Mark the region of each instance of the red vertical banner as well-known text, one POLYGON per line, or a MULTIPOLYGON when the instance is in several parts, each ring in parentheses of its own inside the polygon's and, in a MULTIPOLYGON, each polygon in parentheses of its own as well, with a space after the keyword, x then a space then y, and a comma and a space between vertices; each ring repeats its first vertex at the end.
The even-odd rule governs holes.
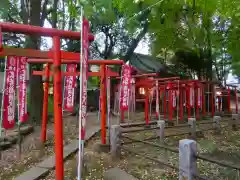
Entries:
POLYGON ((2 116, 2 127, 6 129, 9 129, 14 127, 15 121, 15 99, 16 89, 17 69, 17 60, 18 60, 16 56, 8 56, 6 60, 5 69, 4 89, 2 101, 2 111, 3 109, 2 116))
POLYGON ((164 87, 163 92, 164 97, 163 98, 163 108, 164 116, 164 120, 167 120, 167 89, 168 88, 164 87))
POLYGON ((194 88, 191 86, 189 89, 189 103, 191 108, 195 107, 194 106, 194 99, 195 95, 194 92, 194 88))
POLYGON ((108 124, 107 124, 110 129, 110 117, 111 103, 111 81, 110 77, 107 77, 107 116, 108 124))
POLYGON ((179 110, 180 120, 183 120, 183 91, 181 87, 179 90, 179 106, 180 106, 179 110))
POLYGON ((159 119, 159 84, 157 79, 156 82, 156 119, 159 119))
POLYGON ((168 83, 167 87, 168 101, 168 108, 169 120, 172 120, 173 114, 173 95, 172 84, 170 83, 168 83))
MULTIPOLYGON (((75 108, 74 107, 74 103, 75 87, 77 79, 77 77, 75 76, 65 76, 64 83, 64 93, 63 110, 65 110, 71 112, 73 112, 75 108)), ((66 72, 76 72, 77 66, 76 64, 67 64, 66 67, 66 72)))
POLYGON ((85 131, 87 112, 87 88, 88 70, 88 53, 89 43, 88 39, 89 29, 89 25, 88 21, 84 18, 83 17, 82 30, 82 50, 81 69, 81 87, 80 92, 81 92, 80 96, 81 100, 79 111, 79 116, 81 124, 80 123, 81 129, 81 135, 80 139, 83 140, 85 139, 85 131))
POLYGON ((28 117, 27 108, 27 57, 19 57, 18 64, 18 68, 17 66, 18 72, 18 79, 17 77, 18 85, 18 101, 19 105, 18 108, 18 112, 19 122, 23 123, 23 122, 27 121, 28 117))
POLYGON ((201 104, 202 99, 201 95, 202 95, 201 89, 199 86, 197 89, 197 108, 199 108, 200 110, 201 106, 202 102, 201 104))
POLYGON ((231 101, 230 97, 231 99, 230 88, 228 85, 227 91, 227 95, 228 107, 228 113, 231 113, 231 101))
POLYGON ((122 80, 121 85, 120 100, 121 100, 120 107, 121 110, 128 110, 129 102, 129 94, 131 83, 131 66, 130 66, 126 64, 124 66, 123 64, 122 71, 122 80))
POLYGON ((176 110, 177 104, 176 98, 177 94, 176 90, 172 90, 172 105, 174 110, 176 110))

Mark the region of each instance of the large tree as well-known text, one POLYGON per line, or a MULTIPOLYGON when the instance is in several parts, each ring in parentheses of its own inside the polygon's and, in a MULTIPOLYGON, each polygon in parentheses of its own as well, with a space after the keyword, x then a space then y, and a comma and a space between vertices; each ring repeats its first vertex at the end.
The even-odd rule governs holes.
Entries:
MULTIPOLYGON (((16 1, 18 0, 6 0, 1 3, 1 18, 8 21, 15 23, 29 24, 31 25, 43 27, 45 21, 50 14, 56 27, 57 20, 55 15, 54 15, 57 10, 57 6, 58 0, 51 1, 47 0, 27 0, 29 1, 22 0, 16 1)), ((30 118, 32 121, 39 122, 41 121, 42 111, 43 97, 42 76, 34 76, 30 75, 30 104, 32 104, 30 111, 30 118)), ((41 43, 41 38, 37 36, 21 36, 21 37, 14 35, 10 35, 8 40, 14 41, 19 43, 18 46, 35 49, 40 49, 41 43), (16 41, 20 39, 22 41, 16 41)), ((30 74, 33 69, 41 69, 41 66, 32 64, 30 66, 30 74)), ((5 41, 9 45, 10 41, 5 41)))

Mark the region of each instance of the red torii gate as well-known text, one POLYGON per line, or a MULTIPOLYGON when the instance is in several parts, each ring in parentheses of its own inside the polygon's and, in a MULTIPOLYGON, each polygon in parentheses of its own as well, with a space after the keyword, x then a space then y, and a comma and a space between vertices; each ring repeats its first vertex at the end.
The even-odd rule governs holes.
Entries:
MULTIPOLYGON (((62 75, 61 68, 61 64, 66 63, 73 63, 72 61, 80 60, 80 54, 78 53, 65 52, 60 50, 60 38, 66 38, 74 40, 80 40, 81 32, 76 32, 60 30, 52 28, 42 28, 42 27, 26 25, 10 23, 0 23, 0 56, 8 56, 12 55, 19 56, 26 56, 32 58, 41 58, 43 59, 29 61, 29 63, 53 63, 54 69, 54 74, 53 72, 54 80, 54 122, 55 136, 56 170, 56 180, 63 180, 64 176, 63 157, 63 143, 62 110, 62 85, 61 79, 62 75), (3 47, 2 42, 2 32, 10 32, 22 34, 42 36, 49 37, 53 37, 53 48, 49 51, 43 51, 30 49, 14 48, 3 47)), ((106 64, 122 64, 124 61, 117 61, 93 60, 93 64, 100 64, 101 88, 102 96, 106 97, 106 87, 104 82, 106 81, 106 64)), ((104 99, 101 105, 102 111, 101 118, 102 116, 102 128, 106 126, 106 98, 102 98, 104 99)), ((88 39, 90 41, 94 40, 94 36, 91 34, 89 34, 88 39)), ((106 130, 101 133, 106 137, 106 130)))
MULTIPOLYGON (((53 72, 51 72, 49 67, 49 63, 48 62, 46 68, 45 66, 45 71, 33 71, 33 73, 31 74, 36 75, 45 76, 44 96, 43 106, 42 123, 42 130, 41 137, 42 143, 45 143, 46 139, 47 120, 48 118, 48 101, 49 83, 49 79, 53 74, 53 72)), ((102 132, 102 144, 106 144, 106 128, 102 128, 106 126, 104 123, 104 118, 101 122, 102 132)), ((106 68, 106 73, 105 73, 107 77, 116 77, 120 74, 112 71, 108 68, 106 68)), ((63 71, 62 76, 80 76, 80 72, 64 72, 63 71)), ((102 76, 102 72, 88 72, 88 76, 96 76, 100 77, 102 76)), ((32 62, 39 61, 39 59, 28 59, 28 62, 32 62)), ((70 61, 73 62, 70 64, 78 64, 79 62, 78 60, 72 61, 74 60, 70 61)), ((95 64, 100 60, 89 60, 91 64, 92 63, 95 62, 95 64)), ((112 62, 114 60, 105 60, 106 62, 108 61, 112 62)), ((41 61, 44 61, 46 59, 41 59, 41 61)), ((118 60, 116 61, 119 61, 121 63, 123 62, 118 60)))
POLYGON ((169 77, 167 78, 151 78, 139 80, 136 84, 136 87, 142 87, 146 89, 145 100, 145 118, 147 126, 149 122, 149 89, 155 87, 156 85, 156 83, 157 81, 159 85, 159 82, 165 81, 176 80, 181 78, 179 77, 169 77))

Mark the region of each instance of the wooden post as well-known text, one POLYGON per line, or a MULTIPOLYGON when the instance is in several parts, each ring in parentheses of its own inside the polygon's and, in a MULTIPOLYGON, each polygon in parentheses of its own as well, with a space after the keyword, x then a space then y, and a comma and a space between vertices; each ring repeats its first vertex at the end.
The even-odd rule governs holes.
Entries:
POLYGON ((163 108, 164 116, 164 120, 167 120, 167 94, 166 87, 164 87, 163 96, 164 94, 163 101, 163 108))
POLYGON ((183 92, 182 88, 179 88, 179 104, 180 108, 179 109, 180 121, 183 120, 183 92))
POLYGON ((227 97, 228 105, 228 112, 230 115, 231 111, 231 101, 230 97, 231 99, 230 87, 228 85, 228 97, 227 95, 228 99, 227 97))
POLYGON ((121 144, 120 141, 121 129, 120 125, 113 125, 111 126, 110 135, 110 140, 111 150, 110 148, 111 155, 113 159, 119 157, 120 155, 120 148, 121 144))
POLYGON ((148 89, 146 87, 146 91, 145 104, 145 118, 146 126, 150 125, 149 124, 149 96, 150 94, 148 89))
POLYGON ((216 133, 220 133, 221 130, 219 129, 221 128, 220 125, 221 117, 219 116, 214 116, 213 119, 213 126, 215 129, 216 133))
POLYGON ((188 118, 188 123, 190 126, 190 131, 192 138, 196 138, 196 119, 194 118, 188 118))
POLYGON ((161 144, 162 143, 164 143, 164 135, 165 121, 163 120, 159 120, 157 123, 157 124, 159 128, 157 136, 158 135, 159 136, 161 144))
POLYGON ((105 66, 104 64, 100 66, 101 78, 100 90, 101 98, 101 112, 100 110, 101 114, 101 140, 102 144, 106 144, 106 64, 105 66))
POLYGON ((206 116, 206 105, 205 102, 206 104, 205 99, 205 85, 203 85, 202 88, 202 115, 205 116, 206 116))
POLYGON ((44 87, 43 107, 42 116, 42 123, 41 136, 41 140, 43 144, 46 142, 47 123, 48 119, 48 99, 49 85, 50 67, 49 63, 47 63, 45 69, 46 74, 45 78, 44 87))
POLYGON ((235 98, 236 110, 236 114, 238 114, 238 91, 236 86, 235 89, 235 98))
POLYGON ((197 174, 197 161, 196 157, 197 153, 197 145, 196 141, 188 139, 184 139, 179 141, 179 180, 192 180, 194 179, 196 174, 197 174))
POLYGON ((54 35, 53 40, 53 57, 54 77, 54 120, 55 140, 55 144, 56 172, 56 180, 63 180, 64 178, 64 173, 63 152, 63 133, 62 112, 62 82, 61 67, 61 63, 60 42, 60 37, 54 35))

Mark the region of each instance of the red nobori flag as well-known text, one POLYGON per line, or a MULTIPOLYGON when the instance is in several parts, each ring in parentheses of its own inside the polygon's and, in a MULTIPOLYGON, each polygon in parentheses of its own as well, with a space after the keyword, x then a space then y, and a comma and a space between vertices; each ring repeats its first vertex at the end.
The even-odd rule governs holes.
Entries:
POLYGON ((177 107, 177 94, 176 90, 173 90, 172 93, 172 104, 174 111, 177 107))
POLYGON ((87 88, 88 70, 88 63, 89 55, 88 57, 89 42, 88 38, 89 32, 89 25, 88 21, 84 18, 83 17, 82 29, 83 33, 82 46, 82 58, 81 60, 82 72, 79 72, 82 74, 81 79, 82 89, 81 100, 80 109, 78 110, 81 110, 79 114, 79 118, 81 118, 81 125, 80 123, 81 129, 81 134, 80 139, 83 140, 85 139, 85 132, 87 113, 87 88))
POLYGON ((124 66, 123 64, 122 71, 122 77, 121 86, 121 90, 120 94, 121 92, 120 99, 121 101, 120 106, 121 110, 128 110, 129 100, 129 95, 131 83, 131 69, 132 69, 130 65, 125 64, 124 66))
POLYGON ((189 88, 189 103, 191 108, 195 107, 194 106, 195 98, 194 100, 195 96, 194 91, 194 87, 192 86, 190 87, 189 88))
MULTIPOLYGON (((63 109, 67 111, 72 112, 74 111, 74 103, 75 87, 77 79, 76 76, 65 76, 64 87, 64 102, 63 109)), ((77 65, 75 64, 67 64, 66 67, 66 72, 76 72, 77 65)))
POLYGON ((6 129, 9 129, 14 127, 15 121, 15 101, 16 89, 17 69, 17 62, 18 58, 15 56, 8 56, 5 63, 5 74, 3 94, 2 105, 2 111, 3 109, 2 116, 2 127, 6 129))
POLYGON ((18 113, 19 121, 22 123, 26 121, 28 119, 27 106, 27 58, 25 57, 19 57, 18 64, 18 68, 17 66, 18 72, 17 71, 18 75, 18 104, 19 102, 18 113))

